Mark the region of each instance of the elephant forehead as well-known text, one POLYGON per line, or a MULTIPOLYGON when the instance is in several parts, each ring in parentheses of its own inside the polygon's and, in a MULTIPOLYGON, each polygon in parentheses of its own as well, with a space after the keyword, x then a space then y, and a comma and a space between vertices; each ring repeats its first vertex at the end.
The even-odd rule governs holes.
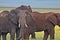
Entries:
POLYGON ((20 13, 24 13, 28 11, 26 10, 20 10, 20 13))
POLYGON ((18 15, 21 16, 25 16, 25 15, 27 11, 28 10, 19 10, 19 11, 18 15))

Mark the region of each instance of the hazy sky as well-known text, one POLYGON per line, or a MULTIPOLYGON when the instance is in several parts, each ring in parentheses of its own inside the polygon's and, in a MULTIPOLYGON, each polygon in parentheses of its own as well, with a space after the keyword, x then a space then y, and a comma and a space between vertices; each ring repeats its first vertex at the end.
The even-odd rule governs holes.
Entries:
POLYGON ((30 5, 34 8, 60 8, 60 0, 0 0, 0 7, 4 6, 7 7, 16 7, 22 5, 30 5))

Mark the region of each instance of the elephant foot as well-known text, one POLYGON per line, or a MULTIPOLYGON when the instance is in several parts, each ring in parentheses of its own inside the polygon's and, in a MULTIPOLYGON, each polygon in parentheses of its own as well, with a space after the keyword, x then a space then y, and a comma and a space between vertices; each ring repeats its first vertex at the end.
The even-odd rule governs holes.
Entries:
POLYGON ((50 39, 53 40, 55 39, 50 39))

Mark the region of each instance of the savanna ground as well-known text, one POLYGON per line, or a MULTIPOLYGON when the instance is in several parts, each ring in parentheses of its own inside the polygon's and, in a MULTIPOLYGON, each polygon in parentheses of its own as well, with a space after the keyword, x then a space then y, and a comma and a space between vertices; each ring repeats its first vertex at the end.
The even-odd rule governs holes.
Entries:
MULTIPOLYGON (((47 12, 51 12, 60 13, 60 9, 45 9, 39 8, 41 9, 37 8, 39 9, 36 8, 31 10, 34 10, 32 11, 43 12, 41 13, 47 12)), ((57 24, 55 27, 55 40, 60 40, 60 28, 57 24)), ((43 40, 44 31, 43 33, 43 31, 41 32, 35 32, 36 36, 36 39, 34 40, 43 40)), ((4 10, 11 10, 12 8, 0 8, 0 12, 2 12, 4 10)), ((10 35, 8 34, 6 38, 8 39, 6 40, 10 40, 10 35)), ((32 40, 31 35, 30 35, 29 39, 30 37, 30 40, 32 40)), ((48 40, 50 40, 50 36, 49 35, 48 40)), ((15 8, 13 8, 13 9, 14 9, 15 8)))

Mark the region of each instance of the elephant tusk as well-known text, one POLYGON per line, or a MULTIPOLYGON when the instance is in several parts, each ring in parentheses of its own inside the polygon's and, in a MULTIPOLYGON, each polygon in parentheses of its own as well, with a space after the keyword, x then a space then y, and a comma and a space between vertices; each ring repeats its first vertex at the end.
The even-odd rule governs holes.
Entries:
POLYGON ((29 27, 27 26, 29 25, 25 24, 26 27, 29 27))
POLYGON ((20 25, 19 23, 19 27, 20 29, 20 25))

